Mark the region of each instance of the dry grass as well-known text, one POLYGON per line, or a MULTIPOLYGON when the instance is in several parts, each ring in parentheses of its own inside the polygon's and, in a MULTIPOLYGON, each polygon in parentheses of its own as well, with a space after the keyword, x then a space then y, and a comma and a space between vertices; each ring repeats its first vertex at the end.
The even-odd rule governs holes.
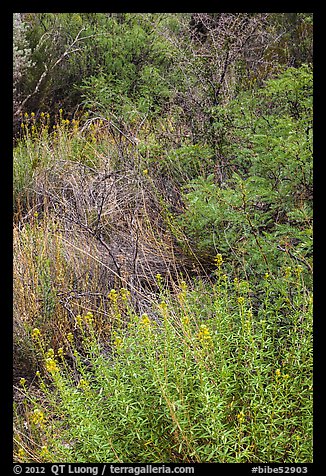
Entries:
POLYGON ((110 334, 114 312, 108 294, 111 289, 125 288, 129 291, 133 308, 139 312, 149 312, 158 287, 156 275, 160 274, 166 285, 173 287, 174 281, 178 282, 181 271, 185 276, 191 264, 181 252, 169 227, 168 208, 173 200, 170 188, 168 199, 164 197, 164 184, 159 183, 145 173, 133 146, 124 144, 123 149, 111 143, 111 156, 104 155, 94 142, 91 146, 96 153, 97 168, 82 161, 67 160, 69 150, 64 150, 67 137, 61 132, 62 140, 53 143, 50 149, 53 159, 38 167, 34 172, 29 194, 31 206, 17 209, 14 231, 14 290, 15 356, 15 377, 33 375, 38 364, 33 352, 33 343, 30 336, 33 328, 40 328, 50 347, 57 349, 79 314, 96 311, 98 332, 104 337, 110 334), (126 154, 123 168, 117 168, 117 161, 111 158, 112 153, 117 158, 122 151, 126 154), (59 148, 66 160, 58 159, 59 148))

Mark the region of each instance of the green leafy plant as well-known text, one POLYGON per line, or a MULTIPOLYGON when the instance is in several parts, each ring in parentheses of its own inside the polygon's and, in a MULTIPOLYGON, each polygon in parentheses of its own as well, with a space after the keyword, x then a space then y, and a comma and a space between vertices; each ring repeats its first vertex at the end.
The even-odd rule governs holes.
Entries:
MULTIPOLYGON (((310 294, 302 285, 302 274, 291 269, 292 283, 289 288, 289 270, 283 285, 283 302, 290 298, 293 304, 284 320, 274 302, 268 272, 264 279, 264 291, 258 311, 252 307, 249 282, 230 279, 224 274, 222 257, 216 257, 216 282, 213 286, 200 283, 191 290, 183 280, 174 296, 162 289, 161 298, 153 307, 153 318, 146 314, 138 315, 131 309, 128 325, 113 328, 110 341, 106 346, 99 342, 94 328, 97 316, 90 313, 76 317, 76 330, 69 332, 56 355, 52 349, 46 350, 39 329, 32 330, 35 343, 43 355, 44 372, 38 374, 42 393, 39 397, 27 388, 24 378, 22 390, 26 400, 25 410, 17 408, 16 428, 21 426, 21 418, 27 418, 34 461, 68 460, 72 462, 213 462, 311 462, 312 429, 311 424, 312 359, 311 348, 312 331, 310 294), (77 339, 82 342, 82 347, 76 348, 77 339)), ((24 449, 27 442, 21 429, 16 438, 16 452, 20 461, 30 461, 24 449)))
MULTIPOLYGON (((220 149, 224 162, 217 161, 216 166, 220 173, 197 178, 184 187, 184 197, 186 208, 179 221, 186 234, 200 252, 212 256, 217 252, 230 253, 233 262, 250 274, 262 274, 262 269, 267 266, 270 272, 276 273, 282 262, 302 264, 309 275, 311 270, 312 244, 312 184, 311 111, 311 72, 306 66, 299 70, 290 69, 279 78, 268 82, 265 88, 256 92, 253 98, 247 94, 230 104, 222 116, 229 115, 227 137, 222 134, 220 149)), ((218 120, 222 113, 218 110, 216 124, 227 124, 218 120)))

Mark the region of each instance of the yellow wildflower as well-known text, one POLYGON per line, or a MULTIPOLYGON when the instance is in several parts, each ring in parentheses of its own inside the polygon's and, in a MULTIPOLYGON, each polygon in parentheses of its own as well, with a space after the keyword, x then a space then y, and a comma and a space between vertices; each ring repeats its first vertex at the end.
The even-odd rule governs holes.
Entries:
POLYGON ((298 277, 302 274, 303 270, 303 267, 299 265, 300 266, 297 266, 296 270, 295 270, 298 277))
POLYGON ((18 451, 18 456, 19 460, 23 460, 26 456, 26 454, 23 448, 20 448, 18 451))
POLYGON ((108 293, 108 297, 113 303, 117 302, 118 298, 118 294, 116 290, 114 289, 110 289, 112 290, 108 293))
POLYGON ((85 322, 88 323, 92 323, 94 319, 93 316, 92 312, 87 312, 87 313, 84 317, 85 322))
POLYGON ((54 351, 51 347, 46 353, 47 354, 45 354, 47 358, 54 358, 54 351))
POLYGON ((180 283, 181 291, 177 296, 181 302, 182 305, 186 297, 187 293, 187 289, 188 289, 187 285, 185 281, 183 281, 180 283))
POLYGON ((118 350, 121 346, 122 348, 123 340, 121 337, 117 336, 116 335, 114 342, 113 341, 114 346, 118 348, 118 350))
POLYGON ((75 318, 77 325, 81 327, 82 325, 82 321, 83 323, 81 315, 77 315, 75 318))
POLYGON ((189 316, 185 315, 187 316, 183 316, 182 319, 182 323, 186 326, 188 325, 190 321, 189 316))
POLYGON ((240 424, 241 423, 244 421, 245 417, 244 413, 245 412, 241 411, 237 414, 237 418, 240 424))
POLYGON ((59 369, 57 365, 57 362, 52 358, 47 358, 45 361, 45 366, 47 371, 51 373, 54 373, 59 371, 59 369))
POLYGON ((47 447, 46 446, 42 446, 40 454, 41 459, 42 458, 49 458, 51 455, 47 447))
POLYGON ((220 268, 223 263, 223 258, 221 254, 219 253, 215 256, 214 261, 216 265, 218 269, 219 268, 220 268))
POLYGON ((151 323, 151 321, 148 316, 148 314, 144 313, 141 317, 141 324, 145 327, 149 327, 151 323))
POLYGON ((212 342, 212 338, 209 330, 207 326, 203 324, 203 325, 200 326, 200 329, 198 333, 198 338, 202 343, 203 344, 209 344, 212 342))
POLYGON ((73 342, 74 338, 73 334, 70 332, 67 334, 67 340, 71 343, 73 342))
POLYGON ((31 420, 33 424, 37 425, 41 425, 44 423, 45 419, 44 413, 40 410, 39 409, 35 409, 32 414, 31 416, 31 420))
POLYGON ((130 293, 127 289, 123 288, 121 288, 120 291, 120 295, 122 300, 125 301, 126 301, 130 294, 130 293))
POLYGON ((159 304, 159 308, 163 311, 164 314, 167 310, 167 303, 163 301, 159 304))
POLYGON ((81 378, 79 382, 78 387, 82 388, 83 389, 87 389, 89 387, 89 383, 85 379, 81 378))
POLYGON ((41 334, 40 330, 38 328, 34 328, 32 332, 32 338, 36 339, 40 338, 41 334))

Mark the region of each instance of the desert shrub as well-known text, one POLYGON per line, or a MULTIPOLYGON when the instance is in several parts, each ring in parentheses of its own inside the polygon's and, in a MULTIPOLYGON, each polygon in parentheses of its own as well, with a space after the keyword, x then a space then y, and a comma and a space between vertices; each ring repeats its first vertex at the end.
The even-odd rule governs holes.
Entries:
POLYGON ((97 73, 84 80, 80 89, 83 93, 85 106, 93 110, 112 115, 118 119, 130 122, 146 116, 150 116, 158 112, 164 103, 170 96, 170 90, 163 76, 171 64, 171 50, 167 48, 167 43, 156 34, 154 26, 156 22, 160 22, 160 15, 125 14, 122 19, 111 18, 108 31, 97 39, 99 49, 102 53, 102 59, 97 73))
POLYGON ((303 265, 307 273, 311 273, 312 243, 312 196, 311 75, 309 68, 304 67, 299 70, 290 69, 277 79, 269 81, 264 89, 252 96, 244 95, 223 111, 217 110, 216 127, 221 129, 220 156, 216 163, 217 174, 197 178, 184 187, 184 197, 186 208, 179 221, 188 237, 201 253, 213 256, 217 251, 229 254, 233 263, 250 275, 263 274, 263 268, 267 266, 270 272, 276 273, 282 263, 303 265), (228 128, 225 137, 226 124, 228 128))
POLYGON ((161 76, 171 64, 171 50, 160 36, 155 33, 155 23, 163 21, 165 15, 154 14, 60 13, 30 13, 24 15, 24 23, 17 16, 14 31, 17 70, 16 79, 22 98, 26 100, 25 109, 37 111, 47 108, 51 114, 60 108, 73 112, 79 108, 83 97, 86 105, 97 111, 114 113, 129 119, 138 114, 148 114, 159 109, 170 94, 168 86, 161 76), (21 82, 22 66, 27 70, 29 55, 33 66, 21 82), (21 55, 25 51, 26 65, 21 65, 21 55), (25 24, 28 29, 25 33, 25 24))

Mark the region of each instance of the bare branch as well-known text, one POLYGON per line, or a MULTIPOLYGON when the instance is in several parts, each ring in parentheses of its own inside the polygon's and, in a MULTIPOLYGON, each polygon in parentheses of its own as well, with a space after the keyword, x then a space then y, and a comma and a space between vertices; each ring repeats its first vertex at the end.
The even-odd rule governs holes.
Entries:
MULTIPOLYGON (((41 86, 44 81, 53 70, 55 68, 68 56, 72 54, 81 50, 81 48, 74 48, 77 42, 83 41, 88 38, 96 35, 89 35, 84 37, 80 37, 81 33, 85 30, 84 26, 78 33, 76 37, 59 58, 49 67, 45 63, 44 66, 45 69, 41 75, 33 91, 29 94, 26 97, 21 103, 19 107, 14 111, 14 118, 20 115, 25 105, 30 99, 32 97, 36 95, 39 91, 41 86)), ((44 35, 41 39, 43 39, 44 35)))

